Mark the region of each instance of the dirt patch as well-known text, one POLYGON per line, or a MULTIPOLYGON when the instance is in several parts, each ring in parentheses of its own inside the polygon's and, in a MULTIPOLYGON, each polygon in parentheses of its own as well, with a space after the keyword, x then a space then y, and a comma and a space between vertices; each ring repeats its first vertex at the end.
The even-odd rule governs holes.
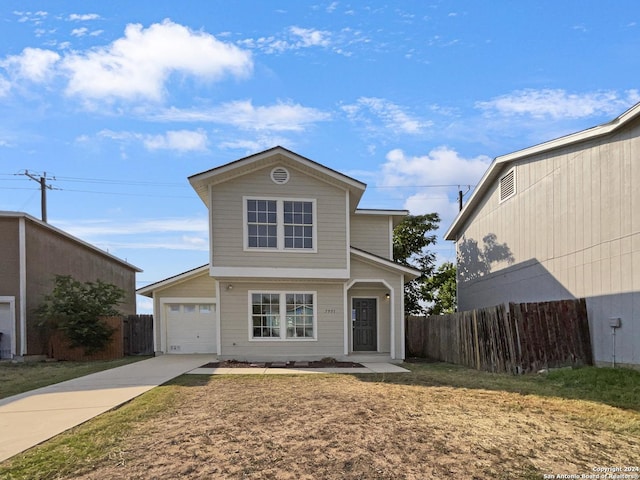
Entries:
POLYGON ((228 361, 210 362, 199 368, 297 368, 363 368, 363 365, 355 362, 345 362, 324 360, 322 361, 299 361, 277 362, 247 362, 232 360, 226 360, 228 361))
POLYGON ((117 450, 108 452, 88 470, 77 472, 67 478, 90 480, 127 479, 223 478, 228 479, 401 479, 458 478, 462 479, 507 478, 542 478, 542 474, 592 474, 595 466, 635 466, 640 455, 640 436, 636 433, 615 433, 602 426, 596 419, 615 416, 636 421, 639 414, 592 403, 480 390, 411 386, 361 381, 355 376, 301 376, 196 377, 180 380, 190 385, 163 388, 180 388, 179 401, 152 420, 133 425, 128 436, 120 441, 117 450))

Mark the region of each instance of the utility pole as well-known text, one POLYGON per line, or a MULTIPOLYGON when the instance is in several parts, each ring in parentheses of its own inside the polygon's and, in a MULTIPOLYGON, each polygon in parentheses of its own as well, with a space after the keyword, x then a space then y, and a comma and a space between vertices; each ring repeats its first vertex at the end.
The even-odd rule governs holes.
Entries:
POLYGON ((42 221, 46 223, 47 221, 47 202, 46 193, 47 189, 51 190, 54 188, 50 185, 47 185, 46 180, 55 180, 55 178, 48 179, 45 172, 38 178, 36 175, 32 174, 27 170, 25 170, 24 175, 37 182, 40 184, 41 194, 41 211, 42 221))

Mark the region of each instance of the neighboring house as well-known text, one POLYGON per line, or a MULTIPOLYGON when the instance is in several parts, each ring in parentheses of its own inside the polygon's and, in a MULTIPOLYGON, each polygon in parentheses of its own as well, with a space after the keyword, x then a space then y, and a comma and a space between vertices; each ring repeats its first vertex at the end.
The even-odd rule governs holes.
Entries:
POLYGON ((640 103, 609 123, 496 158, 490 166, 467 203, 444 237, 456 241, 458 258, 458 309, 465 310, 508 302, 530 302, 586 297, 595 361, 600 364, 612 362, 615 348, 616 363, 640 366, 640 103), (611 323, 616 324, 620 318, 620 327, 612 331, 611 323))
POLYGON ((155 350, 160 353, 216 353, 219 358, 245 360, 312 360, 327 357, 346 359, 359 352, 387 360, 402 360, 404 356, 404 284, 418 276, 420 272, 393 262, 392 230, 408 212, 403 210, 364 210, 357 207, 367 185, 281 147, 277 147, 190 177, 190 182, 209 210, 210 238, 210 263, 206 265, 140 289, 137 293, 154 298, 155 350))
POLYGON ((45 295, 51 293, 55 275, 69 275, 81 282, 100 280, 117 285, 126 292, 125 302, 118 307, 124 314, 135 314, 135 275, 140 269, 27 214, 19 212, 0 212, 0 331, 2 335, 0 341, 0 358, 10 358, 44 354, 46 349, 40 331, 36 326, 38 319, 33 311, 42 303, 45 295))

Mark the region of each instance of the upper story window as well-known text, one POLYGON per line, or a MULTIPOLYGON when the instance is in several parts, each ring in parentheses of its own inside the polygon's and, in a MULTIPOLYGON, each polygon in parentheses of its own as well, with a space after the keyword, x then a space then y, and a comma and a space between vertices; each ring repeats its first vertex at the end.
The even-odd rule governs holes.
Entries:
POLYGON ((309 201, 283 201, 284 219, 284 248, 296 248, 313 249, 313 203, 309 201))
POLYGON ((255 248, 277 248, 277 202, 273 200, 247 200, 247 209, 248 247, 255 248))
POLYGON ((316 252, 316 221, 315 200, 301 199, 261 199, 245 197, 245 250, 259 249, 281 251, 293 251, 316 252))

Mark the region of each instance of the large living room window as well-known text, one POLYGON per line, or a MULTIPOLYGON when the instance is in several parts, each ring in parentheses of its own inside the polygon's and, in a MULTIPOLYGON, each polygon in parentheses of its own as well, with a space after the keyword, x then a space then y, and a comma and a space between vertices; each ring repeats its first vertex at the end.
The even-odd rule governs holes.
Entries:
POLYGON ((250 322, 250 338, 254 340, 315 340, 316 324, 315 292, 249 292, 250 322))
POLYGON ((245 198, 245 250, 261 249, 263 250, 316 252, 316 219, 315 200, 299 199, 265 199, 245 198))

